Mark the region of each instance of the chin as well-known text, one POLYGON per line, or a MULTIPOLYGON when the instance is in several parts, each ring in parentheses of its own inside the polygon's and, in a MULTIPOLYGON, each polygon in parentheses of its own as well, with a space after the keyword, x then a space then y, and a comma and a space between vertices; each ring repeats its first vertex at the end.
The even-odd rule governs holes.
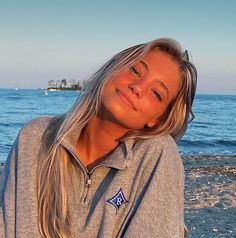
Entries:
POLYGON ((125 112, 121 110, 116 110, 119 108, 114 108, 113 106, 113 110, 108 110, 104 105, 102 111, 99 115, 99 116, 101 120, 105 120, 117 125, 117 126, 122 128, 126 130, 135 130, 139 129, 144 128, 144 125, 141 124, 134 121, 133 117, 127 117, 130 113, 126 111, 127 112, 125 112))

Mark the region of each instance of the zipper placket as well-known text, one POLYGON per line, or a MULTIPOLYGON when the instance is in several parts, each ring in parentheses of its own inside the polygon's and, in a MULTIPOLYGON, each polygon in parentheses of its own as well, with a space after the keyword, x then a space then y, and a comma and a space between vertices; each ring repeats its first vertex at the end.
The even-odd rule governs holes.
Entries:
POLYGON ((90 187, 92 183, 92 178, 91 178, 93 173, 95 169, 102 166, 104 164, 100 164, 96 166, 89 172, 87 168, 84 165, 79 159, 73 151, 70 151, 71 153, 79 164, 82 169, 84 173, 85 179, 85 191, 83 197, 83 203, 86 203, 90 187))
POLYGON ((88 172, 86 175, 85 190, 86 190, 85 193, 83 201, 83 203, 86 203, 88 195, 88 194, 90 187, 90 186, 92 182, 91 178, 92 174, 88 172))
POLYGON ((102 163, 92 168, 93 169, 89 172, 87 168, 84 165, 79 159, 75 153, 74 153, 72 149, 69 150, 70 152, 76 160, 80 166, 84 174, 85 186, 85 192, 83 194, 83 203, 86 203, 90 187, 92 183, 92 175, 95 169, 97 169, 97 168, 105 165, 102 163))
POLYGON ((84 176, 85 187, 84 185, 85 193, 84 191, 82 198, 83 196, 83 203, 85 203, 86 202, 89 190, 89 188, 92 182, 91 178, 93 170, 90 173, 88 170, 81 162, 77 156, 73 151, 74 150, 70 150, 70 152, 76 160, 80 166, 83 172, 84 176))

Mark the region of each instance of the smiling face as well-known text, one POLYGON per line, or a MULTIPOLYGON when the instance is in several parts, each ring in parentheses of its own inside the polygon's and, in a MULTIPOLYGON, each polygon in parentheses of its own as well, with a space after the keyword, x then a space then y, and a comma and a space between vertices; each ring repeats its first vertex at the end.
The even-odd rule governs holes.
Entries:
POLYGON ((148 53, 140 60, 135 63, 128 69, 123 70, 121 73, 113 78, 105 90, 102 96, 102 118, 113 122, 127 130, 132 130, 144 128, 145 125, 151 127, 158 123, 158 119, 166 110, 171 101, 176 97, 180 84, 180 73, 178 64, 166 53, 158 50, 152 50, 148 53))

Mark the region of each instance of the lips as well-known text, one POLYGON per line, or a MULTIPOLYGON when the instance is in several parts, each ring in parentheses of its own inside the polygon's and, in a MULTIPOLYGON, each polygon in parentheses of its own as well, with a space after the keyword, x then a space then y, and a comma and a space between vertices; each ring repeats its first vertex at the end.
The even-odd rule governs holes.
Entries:
POLYGON ((137 111, 137 108, 136 108, 134 103, 130 97, 126 94, 117 89, 116 92, 117 90, 118 95, 124 103, 130 107, 132 109, 136 111, 137 111))

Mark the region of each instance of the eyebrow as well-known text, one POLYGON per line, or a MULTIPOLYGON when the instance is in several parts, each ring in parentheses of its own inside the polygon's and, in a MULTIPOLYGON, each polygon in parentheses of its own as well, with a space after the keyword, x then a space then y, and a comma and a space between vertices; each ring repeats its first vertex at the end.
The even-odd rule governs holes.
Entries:
MULTIPOLYGON (((169 92, 168 88, 163 81, 162 81, 158 79, 157 80, 158 82, 166 92, 167 94, 168 99, 169 97, 169 92)), ((148 67, 147 63, 146 63, 142 60, 140 60, 140 63, 144 66, 147 71, 149 71, 149 67, 148 67)))

